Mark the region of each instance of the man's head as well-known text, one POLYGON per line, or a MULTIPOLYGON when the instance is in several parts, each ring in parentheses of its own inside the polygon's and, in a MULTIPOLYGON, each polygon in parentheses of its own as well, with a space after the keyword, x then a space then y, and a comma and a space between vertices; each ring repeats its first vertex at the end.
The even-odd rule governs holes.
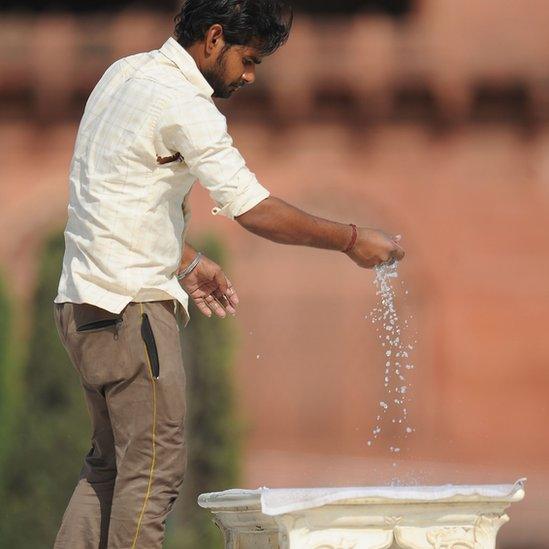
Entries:
POLYGON ((271 54, 288 40, 293 18, 293 12, 291 6, 283 0, 185 0, 181 11, 175 18, 176 25, 174 34, 177 41, 191 53, 203 75, 214 90, 213 97, 228 98, 238 88, 247 83, 253 83, 255 79, 255 65, 261 62, 261 58, 271 54))

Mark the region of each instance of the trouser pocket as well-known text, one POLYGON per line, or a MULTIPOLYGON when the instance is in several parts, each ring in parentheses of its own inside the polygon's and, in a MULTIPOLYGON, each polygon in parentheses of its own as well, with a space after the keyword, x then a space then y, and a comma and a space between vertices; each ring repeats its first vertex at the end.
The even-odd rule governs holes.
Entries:
POLYGON ((77 331, 88 331, 118 324, 123 321, 120 317, 120 319, 104 319, 91 322, 81 326, 77 327, 77 331))
POLYGON ((151 324, 147 313, 143 312, 142 315, 141 330, 141 334, 145 344, 153 376, 157 379, 159 378, 159 361, 157 348, 151 324))
POLYGON ((121 315, 87 303, 83 303, 79 304, 75 304, 73 308, 74 319, 76 330, 77 332, 81 332, 99 330, 111 326, 115 326, 121 323, 123 319, 121 315))

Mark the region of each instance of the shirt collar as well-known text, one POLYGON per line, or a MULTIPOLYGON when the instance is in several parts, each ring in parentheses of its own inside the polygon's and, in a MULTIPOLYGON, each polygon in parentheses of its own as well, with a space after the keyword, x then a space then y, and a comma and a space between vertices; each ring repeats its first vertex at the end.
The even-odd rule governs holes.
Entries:
POLYGON ((203 75, 200 71, 194 59, 173 37, 169 37, 159 51, 175 63, 187 79, 204 93, 211 96, 214 91, 203 75))

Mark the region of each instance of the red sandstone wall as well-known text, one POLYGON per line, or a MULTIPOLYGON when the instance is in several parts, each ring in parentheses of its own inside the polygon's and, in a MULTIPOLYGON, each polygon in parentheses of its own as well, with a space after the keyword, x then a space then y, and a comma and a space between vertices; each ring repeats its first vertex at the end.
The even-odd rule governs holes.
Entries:
MULTIPOLYGON (((396 476, 419 482, 491 481, 504 483, 524 474, 533 477, 529 492, 531 506, 547 505, 539 483, 546 482, 549 453, 546 418, 549 346, 545 333, 549 294, 547 290, 548 172, 543 152, 549 136, 545 131, 526 142, 511 128, 468 128, 440 138, 416 127, 389 126, 367 133, 351 147, 344 127, 320 125, 295 128, 286 134, 271 134, 265 127, 233 124, 234 139, 263 183, 276 194, 318 214, 402 232, 408 255, 400 270, 409 291, 405 311, 415 313, 419 335, 410 422, 417 430, 404 445, 396 474, 387 448, 394 439, 370 449, 366 445, 383 391, 383 358, 366 315, 375 300, 372 273, 355 268, 345 257, 316 250, 279 246, 245 233, 236 223, 210 216, 210 202, 202 188, 194 192, 192 235, 210 228, 223 236, 232 253, 231 275, 243 301, 237 321, 241 344, 236 367, 241 412, 247 423, 246 486, 389 481, 396 476)), ((46 130, 48 150, 38 149, 29 163, 22 152, 32 147, 32 133, 11 127, 0 158, 10 184, 2 187, 2 219, 5 227, 1 260, 13 276, 13 285, 23 296, 32 280, 32 250, 45 226, 64 225, 67 189, 65 175, 75 127, 46 130)), ((521 521, 511 522, 516 535, 521 521)))

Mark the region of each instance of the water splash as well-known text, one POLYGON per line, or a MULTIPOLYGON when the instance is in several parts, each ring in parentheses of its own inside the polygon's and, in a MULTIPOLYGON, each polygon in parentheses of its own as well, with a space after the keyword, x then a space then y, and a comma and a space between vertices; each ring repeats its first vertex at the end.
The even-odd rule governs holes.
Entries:
MULTIPOLYGON (((372 432, 372 438, 367 441, 368 446, 372 446, 375 440, 379 438, 382 432, 382 423, 389 421, 396 427, 396 439, 407 439, 415 430, 408 422, 408 403, 410 399, 410 390, 412 386, 408 379, 408 375, 414 368, 411 357, 416 341, 408 342, 409 322, 413 315, 401 320, 395 305, 395 289, 392 284, 398 277, 398 262, 374 267, 375 277, 374 283, 377 288, 376 294, 379 300, 378 304, 369 314, 372 324, 377 324, 378 339, 385 350, 385 362, 384 377, 385 399, 379 402, 379 411, 377 417, 377 423, 372 432)), ((402 451, 400 446, 391 445, 388 450, 393 454, 398 454, 402 451)))

